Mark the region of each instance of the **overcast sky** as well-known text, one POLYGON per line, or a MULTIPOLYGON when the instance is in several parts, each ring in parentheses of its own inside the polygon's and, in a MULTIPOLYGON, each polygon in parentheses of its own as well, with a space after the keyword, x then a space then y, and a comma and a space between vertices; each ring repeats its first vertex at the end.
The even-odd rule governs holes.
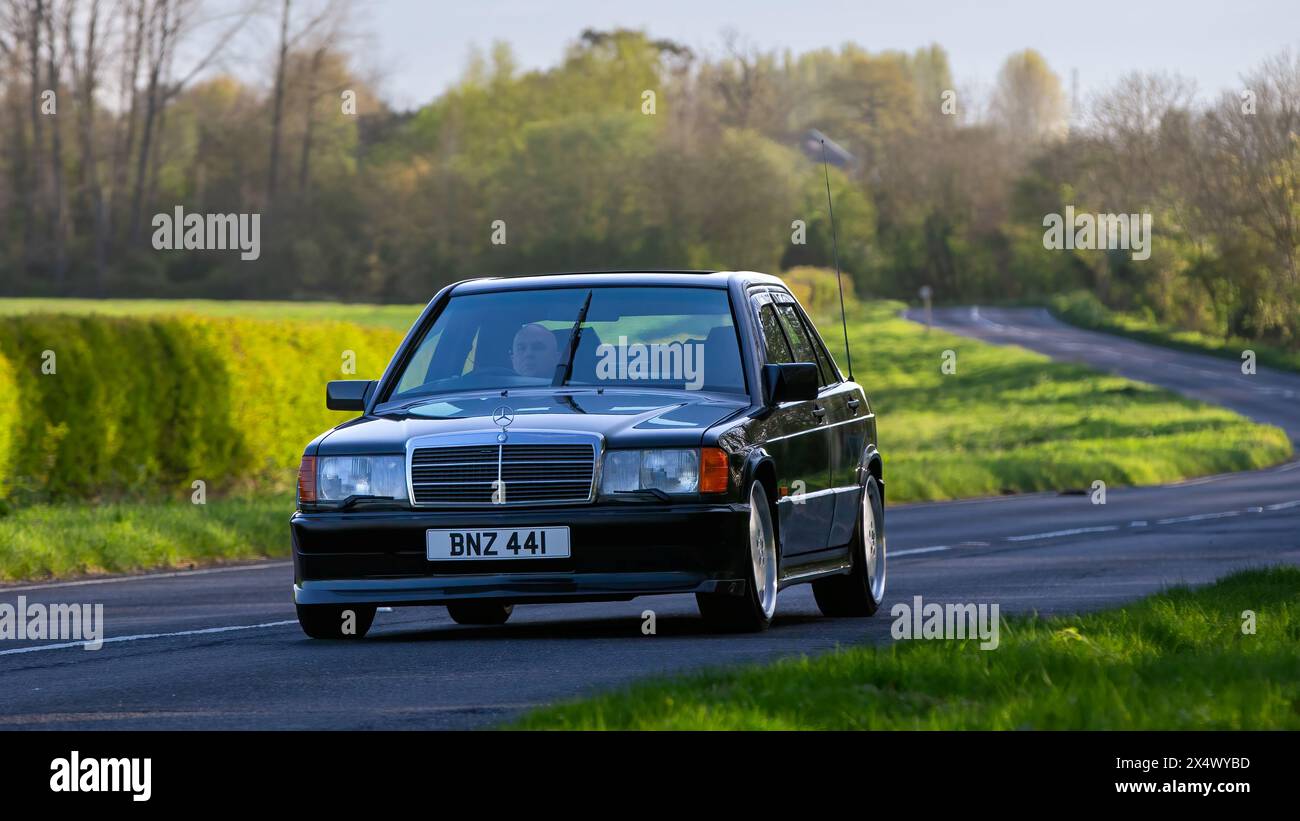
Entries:
POLYGON ((388 0, 366 0, 361 19, 374 47, 365 62, 383 71, 383 95, 399 108, 427 103, 460 76, 473 44, 485 49, 496 39, 510 42, 523 69, 553 66, 583 28, 644 28, 653 36, 675 39, 700 51, 717 52, 723 30, 731 28, 754 46, 802 51, 854 41, 871 50, 912 50, 935 42, 947 49, 958 86, 988 87, 1006 55, 1029 46, 1042 52, 1069 90, 1072 70, 1077 68, 1081 96, 1105 88, 1125 71, 1133 69, 1177 71, 1195 80, 1202 96, 1238 86, 1238 75, 1286 46, 1300 51, 1300 0, 1078 0, 1069 3, 1050 0, 780 0, 388 0))

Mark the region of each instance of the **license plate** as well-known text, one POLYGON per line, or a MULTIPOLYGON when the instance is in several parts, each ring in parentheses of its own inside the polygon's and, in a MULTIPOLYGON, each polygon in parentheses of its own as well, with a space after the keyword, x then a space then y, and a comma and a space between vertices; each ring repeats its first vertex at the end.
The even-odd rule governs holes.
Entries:
POLYGON ((427 560, 433 560, 563 558, 570 556, 568 527, 497 529, 489 530, 441 529, 426 531, 427 560))

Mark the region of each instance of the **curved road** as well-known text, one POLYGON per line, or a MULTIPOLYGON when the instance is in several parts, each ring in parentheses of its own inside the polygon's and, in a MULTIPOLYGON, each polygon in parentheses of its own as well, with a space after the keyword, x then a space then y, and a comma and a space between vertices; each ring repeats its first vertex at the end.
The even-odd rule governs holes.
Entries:
MULTIPOLYGON (((367 641, 357 643, 310 642, 297 630, 290 598, 291 566, 282 561, 167 574, 0 588, 0 602, 103 602, 109 641, 98 651, 27 641, 0 642, 0 728, 228 729, 241 728, 460 728, 497 724, 532 706, 586 694, 649 675, 826 650, 842 644, 889 640, 888 606, 921 594, 930 602, 998 602, 1002 613, 1076 611, 1114 605, 1177 583, 1206 583, 1235 569, 1272 563, 1300 564, 1300 461, 1267 470, 1211 477, 1165 486, 1108 490, 1106 505, 1092 505, 1087 495, 1040 494, 889 507, 889 594, 884 610, 873 619, 825 619, 819 615, 807 585, 780 594, 777 623, 765 634, 733 636, 704 633, 692 597, 657 597, 612 604, 520 606, 509 624, 499 628, 456 627, 440 607, 381 612, 367 641), (657 614, 657 635, 641 635, 641 613, 651 607, 657 614)), ((937 326, 996 343, 1015 344, 1176 390, 1283 427, 1300 449, 1300 376, 1262 369, 1243 377, 1238 362, 1158 348, 1062 325, 1040 310, 963 309, 936 311, 937 326)))

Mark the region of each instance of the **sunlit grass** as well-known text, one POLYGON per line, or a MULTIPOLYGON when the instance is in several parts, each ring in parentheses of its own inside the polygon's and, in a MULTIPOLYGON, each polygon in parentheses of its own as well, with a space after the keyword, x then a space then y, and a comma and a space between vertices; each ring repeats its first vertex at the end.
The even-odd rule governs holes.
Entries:
POLYGON ((1240 573, 1198 590, 1174 589, 1120 609, 1064 618, 1021 617, 1003 622, 998 649, 980 650, 979 641, 897 641, 884 646, 855 647, 823 655, 646 682, 589 700, 542 709, 523 718, 516 726, 532 729, 1268 729, 1300 729, 1300 568, 1281 567, 1240 573), (1256 614, 1255 634, 1242 633, 1246 609, 1256 614))
MULTIPOLYGON (((1292 449, 1282 430, 1252 423, 1237 414, 1181 398, 1169 392, 1077 366, 1057 363, 1024 349, 1001 347, 924 328, 897 316, 902 303, 879 301, 852 307, 851 338, 857 373, 878 413, 882 452, 886 459, 889 498, 894 501, 936 500, 1014 492, 1088 488, 1098 479, 1110 486, 1159 483, 1213 473, 1256 468, 1286 460, 1292 449), (956 374, 940 373, 943 351, 956 353, 956 374)), ((185 312, 270 319, 334 319, 407 330, 423 306, 295 302, 180 300, 0 299, 0 314, 45 311, 126 315, 185 312)), ((818 322, 830 350, 845 367, 838 315, 825 314, 818 322)))
POLYGON ((295 506, 291 494, 262 497, 213 499, 200 506, 186 501, 40 505, 12 510, 0 517, 0 581, 99 574, 288 555, 290 542, 288 519, 295 506))
POLYGON ((222 316, 274 320, 335 320, 407 331, 423 309, 424 305, 395 305, 349 304, 333 302, 214 300, 196 299, 169 300, 163 299, 114 299, 0 298, 0 315, 38 313, 97 314, 112 316, 127 316, 192 313, 208 316, 222 316))
MULTIPOLYGON (((1029 491, 1090 488, 1097 479, 1111 486, 1161 483, 1207 474, 1264 467, 1287 459, 1292 451, 1287 435, 1279 428, 1256 424, 1233 412, 1180 397, 1166 390, 1068 364, 1020 348, 997 346, 923 327, 897 316, 902 303, 872 302, 854 311, 849 330, 856 378, 864 387, 878 416, 878 433, 884 458, 887 494, 892 501, 933 500, 1029 491), (941 372, 945 350, 955 354, 956 373, 941 372)), ((844 368, 842 340, 833 317, 819 321, 827 343, 844 368)))
POLYGON ((1243 353, 1248 350, 1254 352, 1257 364, 1300 373, 1300 352, 1236 337, 1225 338, 1206 333, 1179 328, 1140 315, 1108 310, 1091 292, 1081 291, 1056 297, 1049 301, 1050 310, 1061 320, 1080 327, 1124 336, 1152 344, 1242 361, 1243 353))

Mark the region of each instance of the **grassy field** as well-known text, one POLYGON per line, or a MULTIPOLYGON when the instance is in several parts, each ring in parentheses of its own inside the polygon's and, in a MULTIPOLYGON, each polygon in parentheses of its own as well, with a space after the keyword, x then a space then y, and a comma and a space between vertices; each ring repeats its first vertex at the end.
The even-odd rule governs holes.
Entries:
MULTIPOLYGON (((898 317, 899 303, 875 302, 854 306, 850 324, 856 370, 878 414, 889 500, 894 503, 1058 489, 1088 489, 1096 479, 1110 486, 1166 482, 1204 474, 1261 467, 1287 459, 1292 448, 1283 431, 1151 387, 1050 360, 1022 349, 998 347, 924 328, 898 317), (944 374, 940 367, 946 350, 956 355, 956 373, 944 374)), ((290 495, 253 500, 211 498, 205 508, 181 502, 19 507, 0 513, 0 580, 130 570, 285 553, 290 495)), ((321 304, 185 302, 193 310, 280 319, 295 316, 368 321, 391 328, 411 320, 419 307, 376 307, 368 314, 353 306, 321 304)), ((43 310, 105 307, 88 301, 6 300, 0 312, 13 311, 15 302, 40 303, 43 310)), ((161 311, 171 303, 125 301, 106 304, 120 313, 161 311)), ((842 351, 836 316, 819 321, 831 351, 842 351)))
POLYGON ((980 650, 978 641, 897 641, 885 646, 854 647, 824 655, 646 682, 594 699, 542 709, 523 718, 516 726, 529 729, 1254 729, 1300 729, 1300 568, 1286 567, 1240 573, 1203 588, 1170 590, 1123 608, 1067 618, 1026 617, 1004 621, 997 650, 980 650), (1256 634, 1243 635, 1242 611, 1256 613, 1256 634))
MULTIPOLYGON (((1089 488, 1096 479, 1109 486, 1160 483, 1213 473, 1262 467, 1287 459, 1292 449, 1282 430, 1251 423, 1235 413, 1177 397, 1169 392, 1072 365, 1058 364, 1027 350, 994 346, 936 331, 927 334, 920 326, 896 317, 902 303, 880 301, 861 304, 850 298, 853 315, 851 334, 857 373, 877 411, 891 501, 935 500, 1044 490, 1089 488), (939 368, 945 349, 956 353, 956 374, 944 375, 939 368)), ((0 313, 45 310, 131 314, 188 311, 206 314, 283 319, 336 319, 405 330, 421 307, 281 302, 9 299, 0 302, 0 313)), ((831 350, 844 366, 838 316, 824 315, 818 323, 831 350)))
POLYGON ((110 316, 135 316, 192 313, 208 316, 315 321, 320 320, 348 321, 363 325, 379 326, 406 332, 423 309, 424 305, 383 305, 322 302, 191 300, 111 299, 0 298, 0 316, 37 313, 98 314, 110 316))
MULTIPOLYGON (((856 309, 850 333, 857 380, 862 383, 876 410, 889 499, 896 502, 945 499, 1053 489, 1088 489, 1096 479, 1112 486, 1159 483, 1212 473, 1258 468, 1284 460, 1291 454, 1291 445, 1281 429, 1254 424, 1233 412, 1179 397, 1171 392, 1052 360, 1024 349, 995 346, 921 327, 896 315, 902 303, 873 302, 856 309), (940 368, 946 350, 955 354, 956 373, 944 374, 940 368)), ((819 320, 828 347, 842 359, 842 337, 833 320, 819 320)))
POLYGON ((115 573, 289 555, 288 519, 295 505, 291 494, 250 498, 209 499, 206 505, 194 505, 187 501, 118 503, 102 505, 40 505, 12 510, 0 517, 0 581, 115 573))
POLYGON ((1179 329, 1135 315, 1111 311, 1106 308, 1089 291, 1059 296, 1048 303, 1053 314, 1063 321, 1083 328, 1111 333, 1154 344, 1241 361, 1242 353, 1247 349, 1255 351, 1257 364, 1300 373, 1300 352, 1286 350, 1239 338, 1225 339, 1198 332, 1179 329))

